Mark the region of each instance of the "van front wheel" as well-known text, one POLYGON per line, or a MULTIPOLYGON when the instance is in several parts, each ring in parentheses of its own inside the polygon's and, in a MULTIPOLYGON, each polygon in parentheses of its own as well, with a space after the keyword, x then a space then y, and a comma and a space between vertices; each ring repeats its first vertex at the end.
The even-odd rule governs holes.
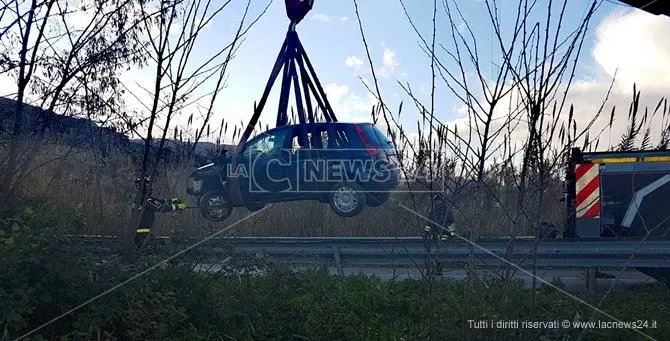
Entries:
POLYGON ((200 214, 206 219, 213 222, 220 222, 226 220, 232 212, 233 208, 233 204, 228 195, 218 191, 211 191, 202 196, 199 202, 200 214))

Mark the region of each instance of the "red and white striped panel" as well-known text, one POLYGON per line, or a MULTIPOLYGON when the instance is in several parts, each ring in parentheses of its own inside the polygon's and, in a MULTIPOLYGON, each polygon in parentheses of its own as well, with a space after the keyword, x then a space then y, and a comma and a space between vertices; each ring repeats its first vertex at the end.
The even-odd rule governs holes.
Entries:
POLYGON ((576 218, 595 218, 599 217, 600 211, 600 200, 599 177, 599 164, 578 164, 575 170, 576 180, 576 218))

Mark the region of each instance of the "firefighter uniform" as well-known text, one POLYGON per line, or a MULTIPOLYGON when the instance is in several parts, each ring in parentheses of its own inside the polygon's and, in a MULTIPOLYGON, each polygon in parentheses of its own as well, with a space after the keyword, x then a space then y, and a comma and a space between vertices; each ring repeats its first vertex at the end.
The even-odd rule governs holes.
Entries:
MULTIPOLYGON (((432 249, 435 247, 439 250, 439 241, 447 240, 455 235, 454 230, 454 220, 451 212, 444 197, 438 194, 431 197, 431 209, 428 218, 429 220, 423 230, 423 238, 427 241, 437 241, 438 243, 426 243, 428 254, 433 255, 432 249)), ((429 275, 441 276, 443 273, 443 264, 439 260, 439 256, 436 255, 437 259, 432 259, 429 264, 427 269, 429 275)))
POLYGON ((156 213, 165 213, 170 212, 174 213, 183 211, 187 208, 186 204, 176 197, 170 200, 162 199, 157 199, 149 196, 143 205, 136 207, 142 211, 142 212, 134 240, 134 244, 138 250, 145 242, 155 221, 155 217, 156 213))
POLYGON ((454 235, 454 219, 452 213, 445 200, 440 197, 433 197, 431 208, 428 218, 430 221, 424 226, 423 233, 425 239, 432 240, 446 240, 450 238, 454 235))
MULTIPOLYGON (((150 190, 149 193, 146 197, 146 200, 142 200, 140 205, 133 204, 133 209, 137 209, 142 211, 134 240, 135 247, 139 250, 146 241, 153 226, 155 221, 155 217, 156 213, 163 213, 172 212, 174 216, 174 213, 181 212, 187 209, 186 203, 179 199, 175 198, 169 200, 165 199, 158 199, 153 197, 150 190)), ((136 190, 141 191, 141 178, 137 177, 135 181, 136 190)), ((145 178, 146 184, 150 184, 151 180, 150 176, 145 178)))

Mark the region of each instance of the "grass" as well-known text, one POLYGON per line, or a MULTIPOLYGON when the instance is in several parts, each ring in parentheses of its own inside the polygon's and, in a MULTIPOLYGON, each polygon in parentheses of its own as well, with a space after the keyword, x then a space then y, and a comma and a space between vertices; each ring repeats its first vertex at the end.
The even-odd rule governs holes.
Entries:
MULTIPOLYGON (((39 164, 68 153, 67 157, 49 163, 33 172, 26 184, 26 195, 43 197, 60 204, 81 205, 90 224, 75 233, 99 234, 118 234, 130 227, 129 212, 134 189, 135 160, 123 153, 113 152, 103 158, 86 149, 75 149, 53 144, 45 148, 34 164, 39 164)), ((273 204, 261 214, 238 225, 229 232, 234 235, 263 236, 417 236, 424 224, 422 219, 403 209, 398 204, 411 207, 421 214, 428 214, 428 200, 425 194, 394 193, 389 202, 376 208, 367 208, 355 218, 343 218, 335 215, 326 204, 306 201, 273 204)), ((516 204, 515 188, 503 185, 493 177, 489 181, 490 189, 496 195, 477 196, 472 192, 466 192, 456 203, 455 217, 458 225, 467 226, 475 236, 508 235, 511 223, 508 212, 513 211, 516 204)), ((179 216, 159 215, 156 225, 156 233, 160 235, 203 235, 220 229, 250 213, 245 209, 237 207, 228 220, 221 223, 211 223, 201 217, 197 209, 192 209, 179 216)), ((186 193, 186 182, 194 167, 187 163, 162 165, 162 170, 154 189, 155 195, 161 197, 177 197, 193 201, 186 193)), ((554 188, 549 196, 544 214, 547 221, 560 222, 563 209, 557 199, 561 190, 554 188)), ((533 234, 532 229, 528 227, 522 233, 533 234)))
MULTIPOLYGON (((537 308, 533 314, 531 292, 513 284, 507 295, 490 289, 500 284, 494 281, 468 292, 462 283, 434 283, 431 288, 425 283, 417 281, 387 282, 364 276, 337 277, 318 270, 294 272, 278 268, 263 276, 241 276, 194 273, 185 267, 175 266, 155 271, 146 277, 83 308, 66 321, 45 331, 72 339, 108 335, 102 339, 223 340, 427 340, 433 333, 438 340, 468 339, 473 340, 509 339, 576 340, 583 330, 555 328, 524 329, 474 328, 470 321, 588 321, 593 311, 560 293, 549 290, 539 295, 537 308)), ((645 292, 611 294, 609 299, 600 308, 623 321, 642 320, 656 321, 657 328, 642 331, 659 341, 670 338, 669 319, 670 296, 666 290, 651 289, 645 292)), ((587 340, 645 339, 640 335, 627 329, 585 330, 587 340)), ((581 299, 597 303, 598 296, 581 295, 581 299)), ((595 320, 610 321, 606 316, 595 316, 595 320)), ((80 296, 77 303, 87 298, 80 296)))
MULTIPOLYGON (((35 333, 32 340, 375 340, 489 340, 494 339, 577 340, 582 330, 569 328, 512 329, 474 328, 469 321, 536 321, 589 320, 594 310, 549 287, 542 287, 536 292, 523 288, 520 283, 486 279, 455 283, 426 281, 406 281, 388 282, 362 275, 344 277, 332 276, 322 269, 295 272, 260 259, 238 259, 218 272, 196 272, 189 266, 177 262, 161 266, 67 315, 35 333), (246 266, 264 269, 263 275, 250 276, 241 272, 246 266)), ((14 206, 0 209, 0 319, 0 341, 12 340, 134 276, 159 260, 150 255, 137 264, 127 264, 110 257, 100 259, 64 235, 74 229, 85 229, 91 222, 83 217, 85 211, 81 205, 58 205, 36 198, 15 201, 14 206)), ((622 321, 643 320, 656 321, 657 328, 642 331, 658 340, 670 340, 670 293, 660 286, 646 286, 634 292, 609 293, 604 301, 601 294, 577 294, 580 299, 598 306, 602 310, 622 321)), ((633 331, 618 329, 594 329, 584 331, 586 340, 635 340, 644 338, 633 331)), ((606 316, 594 315, 595 320, 610 321, 606 316)))

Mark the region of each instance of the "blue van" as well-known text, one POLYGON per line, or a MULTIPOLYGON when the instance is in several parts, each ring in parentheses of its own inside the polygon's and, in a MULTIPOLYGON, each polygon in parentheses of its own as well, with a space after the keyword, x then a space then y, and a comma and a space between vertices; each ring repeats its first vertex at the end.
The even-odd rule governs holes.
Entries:
POLYGON ((252 211, 261 210, 267 203, 305 200, 316 200, 328 204, 337 215, 345 217, 355 216, 366 206, 379 206, 388 200, 390 192, 399 186, 399 160, 392 142, 372 123, 329 123, 288 125, 269 130, 250 139, 240 152, 220 156, 215 162, 199 168, 190 176, 187 193, 196 197, 202 215, 210 221, 223 221, 230 215, 234 207, 245 207, 252 211), (232 199, 235 185, 241 198, 236 204, 232 199), (236 166, 233 170, 233 157, 236 157, 236 166), (234 176, 237 180, 232 182, 234 176))

